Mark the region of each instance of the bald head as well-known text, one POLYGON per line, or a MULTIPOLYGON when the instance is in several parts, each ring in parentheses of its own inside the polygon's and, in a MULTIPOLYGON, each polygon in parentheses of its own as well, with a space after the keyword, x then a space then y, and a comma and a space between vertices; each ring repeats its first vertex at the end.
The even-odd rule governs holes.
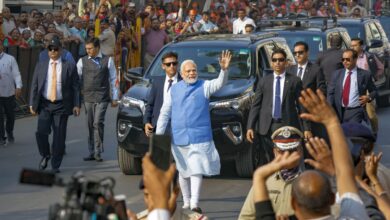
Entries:
POLYGON ((332 191, 330 183, 326 176, 316 171, 305 171, 295 180, 292 186, 292 199, 294 210, 304 216, 304 218, 311 217, 319 217, 330 214, 330 207, 334 202, 334 195, 332 191))

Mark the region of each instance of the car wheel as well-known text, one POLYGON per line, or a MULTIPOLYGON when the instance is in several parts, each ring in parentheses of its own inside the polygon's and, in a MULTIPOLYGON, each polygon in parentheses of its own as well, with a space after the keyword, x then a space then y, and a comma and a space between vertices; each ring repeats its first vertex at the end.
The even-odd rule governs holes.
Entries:
POLYGON ((134 175, 141 174, 142 172, 142 168, 141 164, 142 162, 142 158, 140 157, 136 157, 128 152, 119 145, 117 148, 118 162, 120 169, 121 170, 123 174, 130 175, 134 175))
POLYGON ((258 159, 254 144, 250 144, 247 150, 242 151, 237 155, 235 160, 236 170, 239 177, 252 177, 254 170, 257 165, 258 159))

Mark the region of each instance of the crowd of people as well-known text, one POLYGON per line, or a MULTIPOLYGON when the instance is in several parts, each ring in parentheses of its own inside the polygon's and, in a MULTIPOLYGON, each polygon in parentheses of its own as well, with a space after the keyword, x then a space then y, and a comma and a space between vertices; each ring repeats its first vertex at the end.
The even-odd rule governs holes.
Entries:
POLYGON ((353 17, 362 17, 371 14, 380 15, 386 5, 386 1, 378 0, 369 6, 369 1, 359 0, 346 1, 322 0, 260 0, 256 1, 238 0, 212 0, 202 1, 170 0, 158 1, 148 0, 143 7, 130 1, 102 0, 98 2, 89 0, 87 1, 79 1, 78 5, 71 3, 66 3, 61 10, 45 11, 34 9, 29 12, 23 11, 17 15, 11 14, 10 9, 5 6, 0 15, 1 27, 0 39, 5 47, 15 46, 26 48, 39 46, 44 47, 45 34, 53 33, 59 36, 62 42, 66 44, 73 42, 79 44, 79 51, 74 55, 75 59, 86 55, 85 47, 85 41, 93 37, 98 37, 101 41, 102 50, 104 54, 115 57, 115 63, 117 67, 125 68, 141 66, 147 67, 153 58, 162 46, 178 35, 200 31, 214 33, 251 33, 259 26, 267 23, 267 19, 278 18, 287 18, 293 15, 300 15, 312 17, 344 16, 353 17))

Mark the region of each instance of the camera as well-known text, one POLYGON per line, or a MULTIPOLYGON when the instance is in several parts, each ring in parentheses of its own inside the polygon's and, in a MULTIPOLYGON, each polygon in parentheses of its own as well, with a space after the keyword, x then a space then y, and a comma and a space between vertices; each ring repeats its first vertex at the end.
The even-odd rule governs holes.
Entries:
POLYGON ((81 171, 75 173, 69 182, 64 183, 63 179, 58 177, 53 173, 28 169, 22 169, 20 177, 20 183, 32 184, 51 187, 52 186, 57 186, 64 187, 65 191, 62 203, 57 203, 50 205, 48 219, 51 220, 85 220, 89 219, 104 220, 108 220, 113 216, 117 219, 123 220, 127 219, 126 208, 123 204, 123 201, 118 201, 114 199, 113 189, 115 185, 115 180, 111 177, 107 177, 96 181, 88 180, 81 171))

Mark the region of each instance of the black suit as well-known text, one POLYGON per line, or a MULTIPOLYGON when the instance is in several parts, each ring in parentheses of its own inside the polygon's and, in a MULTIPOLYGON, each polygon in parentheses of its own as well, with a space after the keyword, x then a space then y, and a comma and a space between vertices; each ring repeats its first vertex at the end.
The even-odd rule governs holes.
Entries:
POLYGON ((343 65, 341 60, 342 58, 343 50, 341 49, 337 49, 333 48, 318 54, 318 57, 316 62, 319 66, 324 74, 326 83, 329 84, 332 79, 332 74, 333 74, 335 70, 343 68, 343 65))
MULTIPOLYGON (((342 103, 343 83, 346 69, 339 69, 333 74, 333 78, 331 82, 328 87, 328 100, 330 104, 334 107, 339 118, 343 122, 351 121, 355 121, 359 123, 364 119, 366 119, 365 114, 365 110, 362 106, 354 109, 343 108, 342 103)), ((357 69, 357 81, 359 97, 366 94, 367 91, 369 91, 371 99, 374 99, 377 95, 377 90, 374 84, 372 79, 372 75, 368 71, 358 68, 357 69)))
MULTIPOLYGON (((303 74, 302 83, 303 89, 311 88, 310 89, 315 92, 318 88, 322 91, 325 96, 327 92, 325 80, 324 75, 318 65, 314 64, 309 61, 306 66, 305 70, 303 74)), ((310 122, 311 126, 311 130, 314 136, 322 137, 327 139, 327 135, 324 126, 318 123, 310 122)), ((298 72, 298 65, 292 65, 286 70, 289 72, 293 74, 298 72)))
MULTIPOLYGON (((299 112, 301 111, 301 107, 298 101, 302 87, 302 81, 294 74, 286 73, 285 77, 284 86, 282 97, 281 114, 281 123, 276 123, 273 119, 273 94, 274 74, 270 74, 260 79, 257 85, 254 98, 249 115, 248 120, 247 129, 252 129, 256 131, 260 134, 261 144, 263 149, 268 156, 269 161, 273 158, 272 148, 273 144, 270 138, 274 130, 282 126, 292 126, 301 129, 301 121, 299 117, 299 112)), ((305 122, 304 125, 305 130, 310 130, 310 125, 305 122)))
MULTIPOLYGON (((152 81, 152 85, 151 90, 149 94, 144 116, 143 120, 144 124, 149 123, 151 123, 154 129, 156 128, 157 121, 160 113, 161 108, 163 104, 164 98, 164 85, 166 77, 167 76, 163 76, 161 77, 156 78, 152 81)), ((177 80, 179 81, 182 79, 179 73, 177 76, 177 80)))
POLYGON ((62 100, 58 100, 54 102, 47 100, 44 96, 46 80, 48 76, 49 61, 43 61, 38 63, 35 68, 31 88, 30 105, 35 112, 39 113, 38 122, 38 128, 36 134, 36 139, 40 154, 44 157, 50 157, 50 146, 48 137, 51 132, 51 126, 53 130, 53 139, 51 155, 52 155, 52 159, 51 163, 53 169, 58 169, 61 163, 65 146, 65 142, 67 122, 68 116, 72 114, 74 107, 80 107, 80 92, 79 79, 75 65, 65 60, 61 60, 62 65, 61 80, 61 84, 62 88, 61 92, 62 96, 62 100))
MULTIPOLYGON (((307 65, 303 74, 302 82, 302 86, 304 89, 311 88, 314 92, 318 89, 320 89, 323 93, 325 96, 327 91, 326 88, 325 78, 323 73, 320 68, 317 64, 314 64, 309 61, 307 65)), ((298 65, 291 65, 287 70, 287 72, 292 73, 290 74, 298 73, 298 65)))

